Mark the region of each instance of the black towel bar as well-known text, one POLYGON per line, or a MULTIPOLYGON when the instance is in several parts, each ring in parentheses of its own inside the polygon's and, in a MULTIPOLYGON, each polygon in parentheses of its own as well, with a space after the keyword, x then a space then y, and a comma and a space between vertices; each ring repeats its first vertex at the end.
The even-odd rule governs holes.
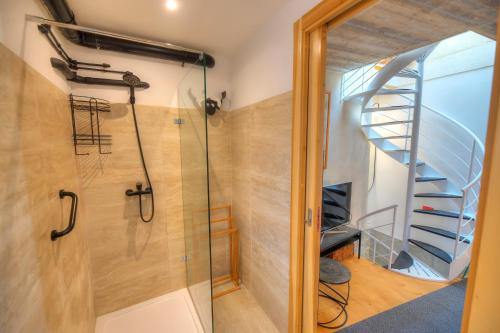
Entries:
POLYGON ((51 235, 51 240, 54 241, 58 238, 66 235, 72 231, 75 225, 76 221, 77 212, 78 204, 78 196, 73 192, 65 191, 60 189, 59 193, 59 197, 62 199, 67 196, 71 197, 72 201, 71 205, 71 209, 70 213, 69 222, 68 226, 63 230, 62 231, 52 230, 51 235))

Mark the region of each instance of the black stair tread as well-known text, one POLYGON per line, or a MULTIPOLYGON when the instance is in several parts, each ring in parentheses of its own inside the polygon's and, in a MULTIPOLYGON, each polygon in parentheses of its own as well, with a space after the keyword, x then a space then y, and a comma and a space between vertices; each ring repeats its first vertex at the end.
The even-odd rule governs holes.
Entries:
MULTIPOLYGON (((417 213, 432 215, 446 217, 453 218, 457 218, 457 220, 460 216, 460 214, 456 212, 447 211, 443 210, 430 210, 418 209, 414 209, 414 212, 417 213)), ((465 214, 463 215, 464 219, 472 219, 472 216, 465 214)))
POLYGON ((417 193, 413 196, 417 197, 436 198, 462 198, 462 194, 457 193, 441 192, 430 192, 428 193, 417 193))
POLYGON ((424 182, 441 181, 446 181, 447 179, 446 177, 432 176, 423 176, 419 177, 416 177, 415 180, 417 182, 424 182))
POLYGON ((383 89, 379 89, 375 95, 388 95, 411 94, 416 94, 417 92, 418 91, 414 89, 404 88, 398 88, 394 89, 390 88, 381 88, 383 89))
POLYGON ((339 203, 333 200, 324 199, 323 202, 324 204, 336 207, 342 207, 339 203))
POLYGON ((406 149, 395 148, 393 149, 383 149, 384 152, 389 152, 387 153, 395 152, 399 152, 410 153, 410 150, 406 149))
MULTIPOLYGON (((417 161, 416 165, 417 167, 425 165, 425 162, 421 161, 417 161)), ((411 163, 408 161, 404 163, 406 164, 404 165, 408 165, 411 163)))
POLYGON ((445 251, 437 247, 427 243, 420 241, 412 239, 409 239, 409 242, 417 246, 427 252, 440 259, 449 264, 452 262, 452 258, 450 254, 449 254, 445 251))
POLYGON ((325 218, 332 219, 345 221, 345 218, 341 216, 335 214, 324 212, 323 211, 323 215, 325 218))
MULTIPOLYGON (((454 233, 450 231, 439 228, 429 226, 412 224, 411 227, 425 231, 451 239, 456 239, 456 233, 454 233)), ((460 241, 464 241, 464 243, 470 244, 470 240, 462 236, 461 235, 460 240, 460 241)))
POLYGON ((330 192, 332 192, 339 195, 344 196, 348 195, 347 194, 347 192, 343 190, 337 189, 339 188, 329 187, 324 187, 324 189, 330 192))
POLYGON ((415 73, 400 73, 402 72, 398 73, 394 76, 396 77, 413 78, 419 78, 419 74, 415 73))
POLYGON ((391 268, 396 269, 407 269, 414 265, 413 259, 408 253, 403 250, 402 250, 397 257, 391 267, 391 268))

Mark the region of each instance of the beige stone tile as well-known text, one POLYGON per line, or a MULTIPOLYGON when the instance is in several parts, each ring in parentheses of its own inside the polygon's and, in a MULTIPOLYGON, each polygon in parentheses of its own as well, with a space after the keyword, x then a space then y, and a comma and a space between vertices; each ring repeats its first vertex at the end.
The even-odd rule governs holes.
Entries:
MULTIPOLYGON (((287 309, 289 249, 290 171, 291 145, 291 93, 286 93, 235 111, 231 112, 231 120, 232 194, 233 210, 236 223, 240 231, 240 270, 243 283, 248 286, 248 290, 280 331, 285 332, 287 328, 287 309)), ((217 317, 217 306, 215 312, 217 317)))
MULTIPOLYGON (((179 127, 173 124, 173 119, 176 115, 176 110, 169 108, 137 105, 136 111, 144 153, 155 195, 155 217, 152 223, 143 223, 139 217, 138 197, 125 197, 125 191, 130 188, 134 189, 137 181, 146 183, 140 160, 130 106, 121 104, 114 104, 110 113, 104 119, 103 130, 113 135, 112 154, 107 156, 104 161, 99 158, 81 157, 80 173, 85 185, 85 197, 87 201, 91 218, 88 236, 91 247, 92 263, 92 274, 95 287, 97 313, 101 314, 116 310, 161 294, 186 286, 185 264, 180 259, 185 255, 182 187, 180 156, 179 127)), ((143 200, 145 215, 149 216, 151 199, 148 197, 143 200)))
POLYGON ((258 332, 267 333, 275 333, 279 332, 272 322, 246 287, 242 285, 240 290, 214 300, 214 327, 216 332, 221 333, 254 333, 258 332))
POLYGON ((0 278, 0 308, 2 313, 0 332, 93 332, 95 323, 93 296, 90 280, 90 263, 85 235, 87 219, 84 209, 80 209, 75 228, 72 233, 54 242, 50 241, 50 231, 55 228, 62 229, 68 224, 69 204, 67 200, 61 201, 58 196, 58 190, 64 188, 81 194, 81 189, 76 171, 76 163, 72 148, 70 121, 66 98, 62 92, 0 44, 0 91, 1 109, 0 130, 5 134, 0 144, 1 161, 0 166, 0 178, 3 188, 0 192, 0 264, 2 271, 0 278))

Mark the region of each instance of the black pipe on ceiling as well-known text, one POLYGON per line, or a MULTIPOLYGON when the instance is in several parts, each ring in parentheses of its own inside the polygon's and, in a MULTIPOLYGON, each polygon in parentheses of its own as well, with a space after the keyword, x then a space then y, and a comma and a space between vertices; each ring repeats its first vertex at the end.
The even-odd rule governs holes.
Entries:
MULTIPOLYGON (((213 57, 204 53, 202 60, 199 53, 193 52, 152 45, 91 33, 61 28, 62 33, 67 39, 76 44, 90 48, 108 50, 144 56, 157 58, 203 66, 203 64, 210 68, 215 67, 215 61, 213 57)), ((76 24, 76 22, 74 14, 65 0, 41 0, 55 20, 61 22, 71 24, 76 24)))

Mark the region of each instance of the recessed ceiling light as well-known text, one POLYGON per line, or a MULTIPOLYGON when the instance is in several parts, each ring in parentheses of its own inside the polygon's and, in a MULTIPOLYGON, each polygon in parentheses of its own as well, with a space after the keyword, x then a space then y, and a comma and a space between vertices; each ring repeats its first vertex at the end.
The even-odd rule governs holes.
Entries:
POLYGON ((175 11, 178 7, 178 2, 175 0, 167 0, 165 4, 166 8, 171 11, 175 11))

